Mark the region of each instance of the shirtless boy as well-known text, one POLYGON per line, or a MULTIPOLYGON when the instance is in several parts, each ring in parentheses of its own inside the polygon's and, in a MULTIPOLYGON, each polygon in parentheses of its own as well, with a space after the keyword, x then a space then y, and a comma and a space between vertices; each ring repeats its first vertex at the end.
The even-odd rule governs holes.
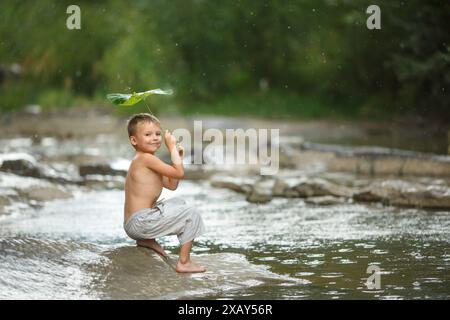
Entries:
POLYGON ((155 238, 170 235, 177 235, 181 246, 175 271, 180 272, 204 272, 205 268, 193 262, 190 257, 190 252, 194 239, 204 232, 204 223, 196 208, 188 206, 182 198, 173 198, 163 201, 158 199, 164 187, 171 190, 175 190, 184 175, 182 159, 184 155, 184 150, 181 146, 177 146, 175 137, 166 129, 164 133, 164 141, 171 155, 172 165, 167 164, 154 155, 162 144, 162 131, 159 120, 151 114, 141 113, 130 118, 128 122, 128 134, 131 143, 136 150, 136 154, 130 165, 126 179, 125 187, 124 228, 128 236, 136 241, 137 245, 151 248, 164 257, 168 256, 155 238))

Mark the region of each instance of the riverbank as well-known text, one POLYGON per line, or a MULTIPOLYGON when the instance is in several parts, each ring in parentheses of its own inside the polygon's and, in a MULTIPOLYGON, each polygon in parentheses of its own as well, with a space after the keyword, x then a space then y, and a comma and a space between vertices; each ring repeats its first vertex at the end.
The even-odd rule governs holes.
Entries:
MULTIPOLYGON (((372 120, 353 118, 301 118, 289 117, 282 119, 276 117, 272 119, 252 116, 203 115, 197 111, 183 115, 178 112, 173 113, 169 111, 158 115, 164 126, 171 129, 180 128, 192 128, 194 119, 202 121, 204 128, 216 128, 220 129, 231 128, 280 128, 280 135, 291 136, 300 136, 306 141, 314 143, 333 144, 352 146, 374 146, 444 155, 449 153, 450 139, 450 128, 448 124, 423 120, 419 118, 409 117, 399 117, 386 120, 372 120)), ((0 136, 5 138, 18 136, 39 138, 39 136, 68 137, 78 137, 96 134, 120 133, 124 132, 126 120, 132 112, 149 112, 145 106, 139 106, 133 109, 117 109, 109 107, 84 107, 61 109, 63 108, 41 110, 40 106, 29 106, 23 110, 15 112, 4 113, 0 114, 0 136)))
MULTIPOLYGON (((223 166, 210 161, 205 166, 193 165, 189 149, 185 160, 187 180, 209 181, 212 186, 227 188, 245 194, 248 202, 266 203, 277 197, 302 198, 308 202, 323 205, 343 203, 372 202, 388 205, 437 209, 450 209, 450 156, 372 146, 348 146, 349 141, 369 141, 380 132, 386 133, 386 124, 372 122, 356 123, 327 120, 303 121, 293 121, 222 117, 179 117, 161 115, 160 118, 164 127, 170 129, 184 128, 192 132, 194 121, 201 121, 203 130, 214 128, 219 130, 232 129, 280 129, 279 152, 279 171, 275 176, 260 177, 258 167, 253 165, 223 166), (311 143, 325 140, 341 144, 311 143)), ((26 113, 2 115, 0 133, 0 169, 3 179, 2 191, 0 204, 3 212, 11 211, 8 206, 12 203, 34 204, 52 199, 70 197, 74 188, 97 189, 121 188, 129 161, 134 156, 125 131, 126 117, 116 117, 110 110, 96 109, 70 109, 65 112, 26 113)), ((395 131, 398 136, 405 134, 416 135, 412 128, 399 127, 395 131)), ((162 158, 169 162, 168 152, 163 147, 159 152, 162 158)))

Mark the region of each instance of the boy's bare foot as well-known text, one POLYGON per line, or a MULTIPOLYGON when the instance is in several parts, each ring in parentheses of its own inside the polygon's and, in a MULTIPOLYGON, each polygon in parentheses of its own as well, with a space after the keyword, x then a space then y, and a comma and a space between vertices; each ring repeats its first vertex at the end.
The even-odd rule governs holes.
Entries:
POLYGON ((169 257, 168 256, 167 254, 157 241, 154 239, 143 239, 141 240, 137 240, 136 242, 138 246, 141 246, 146 247, 153 250, 165 258, 169 257))
POLYGON ((197 264, 191 261, 187 262, 188 263, 183 264, 178 260, 175 270, 180 273, 194 273, 205 272, 206 270, 204 267, 197 264))

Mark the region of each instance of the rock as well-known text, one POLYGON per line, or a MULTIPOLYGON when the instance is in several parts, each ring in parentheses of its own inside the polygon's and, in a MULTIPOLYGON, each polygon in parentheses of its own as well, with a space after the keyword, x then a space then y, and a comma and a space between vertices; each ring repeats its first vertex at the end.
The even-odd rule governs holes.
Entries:
POLYGON ((310 204, 319 205, 333 205, 342 204, 347 202, 347 199, 341 197, 327 196, 324 196, 320 197, 313 197, 305 199, 305 202, 310 204))
POLYGON ((307 163, 311 157, 318 163, 322 164, 328 171, 343 171, 374 175, 390 175, 407 176, 405 175, 446 177, 450 176, 450 156, 444 156, 408 151, 377 147, 352 147, 333 145, 325 145, 309 143, 304 143, 303 147, 304 151, 300 155, 300 163, 307 163))
POLYGON ((5 211, 4 207, 8 206, 11 202, 11 201, 8 197, 4 195, 0 195, 0 215, 5 213, 5 211))
POLYGON ((372 188, 368 188, 366 189, 361 191, 353 195, 353 199, 356 201, 365 202, 382 202, 385 197, 377 193, 377 191, 370 189, 372 188))
POLYGON ((168 252, 168 259, 163 259, 150 249, 134 246, 122 246, 100 253, 106 260, 94 261, 85 264, 87 270, 94 280, 100 296, 110 299, 156 299, 160 300, 197 298, 218 290, 222 292, 230 290, 243 290, 265 283, 301 284, 300 280, 285 276, 281 277, 269 271, 263 266, 256 264, 250 263, 244 255, 232 253, 219 253, 195 254, 193 260, 206 267, 207 272, 198 274, 176 274, 174 270, 178 256, 168 252), (233 272, 223 272, 229 269, 233 272))
POLYGON ((261 193, 257 190, 253 190, 246 198, 247 201, 251 203, 267 203, 271 201, 272 200, 272 196, 267 194, 261 193))
POLYGON ((249 193, 246 199, 248 202, 255 203, 266 203, 271 201, 272 199, 272 191, 274 186, 275 180, 261 180, 254 184, 252 189, 249 193))
POLYGON ((286 191, 289 187, 289 184, 282 180, 278 178, 276 178, 272 189, 272 195, 277 197, 278 196, 284 196, 286 191))
POLYGON ((403 175, 405 159, 400 158, 388 157, 383 157, 381 158, 377 158, 370 162, 371 167, 370 172, 371 174, 380 175, 388 175, 390 174, 403 175))
POLYGON ((293 189, 287 189, 286 191, 285 189, 284 196, 288 198, 293 198, 300 197, 300 193, 297 190, 293 189))
POLYGON ((35 158, 30 155, 22 153, 18 153, 16 154, 7 154, 0 157, 1 166, 0 167, 0 171, 12 173, 16 175, 37 178, 45 179, 53 182, 60 183, 67 183, 72 184, 77 182, 76 179, 63 172, 59 172, 51 167, 37 162, 35 158))
POLYGON ((201 168, 194 168, 186 167, 184 170, 184 179, 187 180, 191 180, 195 181, 202 180, 206 180, 210 178, 214 175, 217 174, 217 170, 205 170, 201 168))
POLYGON ((113 175, 125 176, 127 175, 127 171, 122 169, 115 169, 109 164, 103 163, 100 163, 96 164, 88 164, 80 165, 79 170, 79 172, 80 176, 84 177, 88 175, 110 175, 115 176, 113 175))
POLYGON ((375 183, 360 192, 354 194, 353 198, 355 201, 370 202, 381 202, 388 205, 427 208, 446 209, 450 208, 450 189, 445 185, 438 185, 426 186, 421 184, 395 180, 390 180, 379 183, 375 183))
POLYGON ((433 176, 437 177, 450 176, 450 157, 436 157, 436 159, 431 159, 409 158, 405 159, 402 170, 403 175, 428 176, 433 176))
POLYGON ((64 199, 71 198, 72 194, 57 187, 30 187, 32 188, 21 190, 19 191, 20 195, 27 198, 28 200, 45 201, 49 201, 57 199, 64 199))
POLYGON ((2 207, 6 206, 10 204, 10 200, 7 196, 1 195, 0 196, 0 207, 2 207))
POLYGON ((222 188, 226 188, 237 192, 246 193, 250 193, 253 189, 253 185, 256 179, 248 178, 242 178, 223 176, 214 176, 210 182, 212 187, 222 188))
POLYGON ((3 171, 12 173, 23 176, 38 177, 42 176, 41 170, 37 167, 36 162, 30 161, 30 159, 22 158, 17 159, 4 160, 1 165, 0 170, 3 171))
POLYGON ((351 189, 347 187, 337 185, 322 179, 311 179, 301 183, 295 186, 291 189, 297 193, 299 197, 307 197, 328 196, 351 197, 353 193, 351 189))

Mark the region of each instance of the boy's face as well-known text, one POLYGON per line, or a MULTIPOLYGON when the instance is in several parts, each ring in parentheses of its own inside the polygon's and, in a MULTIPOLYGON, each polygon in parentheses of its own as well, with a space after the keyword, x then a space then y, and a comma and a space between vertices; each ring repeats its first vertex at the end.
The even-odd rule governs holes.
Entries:
POLYGON ((135 135, 130 136, 130 141, 137 151, 140 151, 153 154, 158 150, 161 145, 162 139, 162 132, 161 128, 158 124, 149 122, 139 122, 137 126, 135 135))

